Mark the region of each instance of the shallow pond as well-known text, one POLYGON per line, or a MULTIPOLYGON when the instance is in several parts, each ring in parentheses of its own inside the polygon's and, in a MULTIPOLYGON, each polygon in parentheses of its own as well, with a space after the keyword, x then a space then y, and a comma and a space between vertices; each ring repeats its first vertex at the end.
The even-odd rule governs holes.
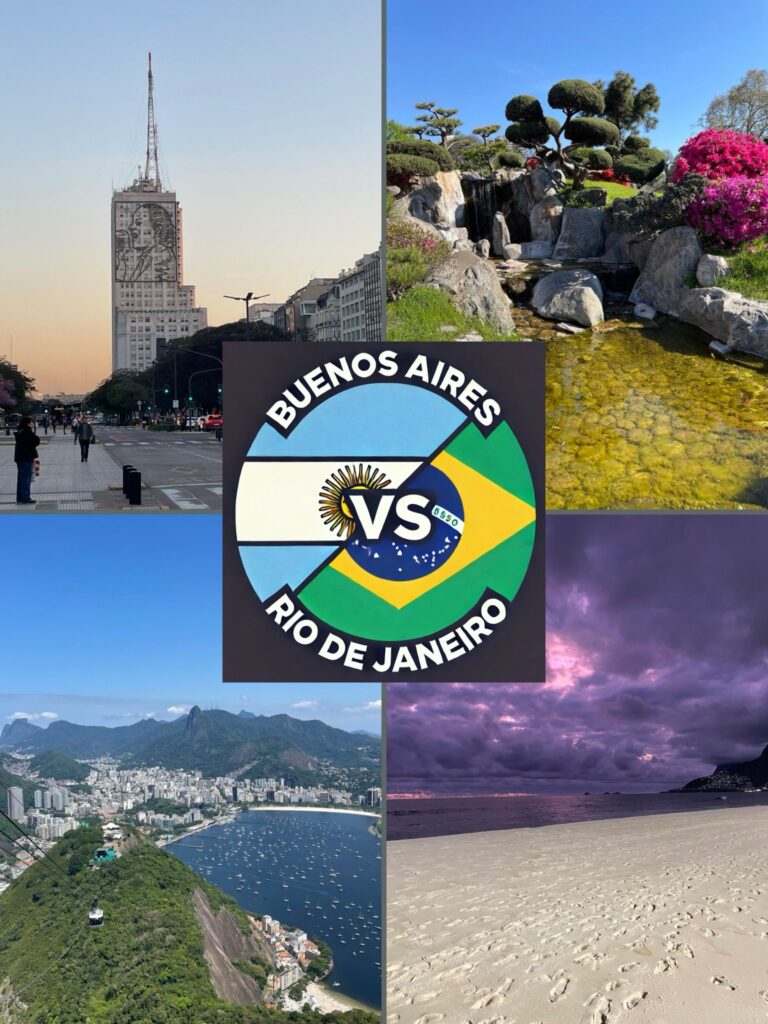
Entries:
POLYGON ((735 361, 714 359, 707 351, 708 338, 697 329, 665 319, 657 325, 644 327, 629 325, 547 340, 547 507, 553 509, 585 509, 660 508, 669 509, 768 508, 768 366, 759 359, 738 354, 735 361))

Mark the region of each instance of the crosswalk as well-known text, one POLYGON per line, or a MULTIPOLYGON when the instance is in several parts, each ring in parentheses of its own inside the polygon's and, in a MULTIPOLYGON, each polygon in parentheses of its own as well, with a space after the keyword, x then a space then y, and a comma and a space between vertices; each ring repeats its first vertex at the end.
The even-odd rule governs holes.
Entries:
POLYGON ((211 510, 211 505, 205 501, 205 491, 220 497, 222 493, 223 487, 218 485, 199 486, 194 489, 181 487, 162 487, 158 488, 163 495, 180 510, 187 511, 202 511, 211 510))
POLYGON ((191 445, 199 446, 206 445, 210 445, 215 442, 191 439, 184 441, 108 441, 103 442, 103 446, 107 448, 112 447, 157 447, 165 449, 171 446, 182 446, 187 447, 191 445))

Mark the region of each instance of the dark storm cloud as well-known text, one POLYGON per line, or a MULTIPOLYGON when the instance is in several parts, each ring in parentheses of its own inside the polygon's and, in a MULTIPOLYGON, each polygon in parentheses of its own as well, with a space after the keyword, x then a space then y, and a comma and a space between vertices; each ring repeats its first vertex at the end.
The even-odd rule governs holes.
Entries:
POLYGON ((442 792, 576 791, 603 788, 632 790, 668 788, 710 771, 716 763, 755 757, 768 742, 768 518, 759 515, 550 516, 548 523, 548 684, 388 684, 389 790, 442 792))

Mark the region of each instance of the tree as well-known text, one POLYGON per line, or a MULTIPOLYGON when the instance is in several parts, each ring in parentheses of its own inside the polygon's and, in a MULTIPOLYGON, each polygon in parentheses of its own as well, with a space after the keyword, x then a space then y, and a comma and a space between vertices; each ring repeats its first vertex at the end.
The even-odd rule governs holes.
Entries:
POLYGON ((24 412, 29 404, 28 397, 34 391, 35 380, 8 361, 4 357, 0 357, 0 377, 4 380, 6 388, 11 388, 11 403, 4 402, 0 396, 0 406, 13 407, 17 411, 24 412))
POLYGON ((149 390, 137 371, 121 370, 115 372, 85 398, 84 403, 87 407, 92 407, 105 412, 117 414, 121 423, 125 423, 133 413, 138 412, 138 402, 146 403, 149 398, 149 390))
POLYGON ((705 127, 736 130, 768 141, 768 72, 761 70, 750 70, 740 82, 725 93, 712 100, 700 122, 705 127))
POLYGON ((439 107, 431 101, 414 104, 416 109, 424 112, 415 119, 424 126, 413 130, 420 138, 427 135, 440 138, 440 145, 446 148, 448 139, 456 133, 456 129, 460 127, 463 122, 455 116, 458 112, 458 108, 445 108, 439 107))
POLYGON ((620 138, 619 127, 600 116, 604 113, 605 103, 602 91, 594 85, 584 80, 568 79, 556 83, 550 90, 547 98, 549 106, 564 113, 565 118, 562 124, 555 118, 545 116, 539 100, 529 95, 514 96, 505 107, 506 118, 512 122, 506 129, 506 138, 513 144, 532 149, 546 161, 556 160, 565 172, 572 176, 574 187, 581 187, 588 174, 588 166, 582 155, 573 155, 584 148, 605 147, 618 144, 620 138), (574 145, 570 147, 562 143, 564 138, 574 145), (549 143, 551 137, 554 141, 554 151, 549 143))
POLYGON ((603 91, 604 107, 603 117, 618 127, 621 140, 628 133, 636 133, 639 129, 652 130, 658 125, 658 119, 654 115, 659 110, 660 101, 654 85, 650 82, 638 90, 634 77, 627 72, 617 71, 611 81, 606 86, 601 82, 595 84, 603 91))
POLYGON ((0 408, 9 408, 16 405, 16 400, 13 396, 14 387, 14 383, 10 380, 0 375, 0 408))
POLYGON ((491 138, 501 128, 497 123, 478 127, 473 129, 473 134, 479 136, 482 140, 482 144, 469 148, 467 154, 470 159, 476 159, 481 166, 486 168, 491 175, 498 164, 500 157, 509 151, 509 146, 504 138, 491 138))
POLYGON ((392 119, 388 119, 386 123, 386 141, 400 141, 408 139, 414 131, 392 119))

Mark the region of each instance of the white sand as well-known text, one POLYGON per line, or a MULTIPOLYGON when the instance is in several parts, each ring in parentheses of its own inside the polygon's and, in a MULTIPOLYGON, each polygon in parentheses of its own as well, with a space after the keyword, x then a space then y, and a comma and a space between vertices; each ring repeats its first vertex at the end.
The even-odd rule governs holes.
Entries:
POLYGON ((391 1024, 641 1024, 753 1024, 768 1021, 768 807, 717 810, 393 842, 388 845, 388 1019, 391 1024))
POLYGON ((339 1011, 344 1012, 363 1005, 316 982, 310 982, 302 999, 296 1001, 289 998, 286 992, 283 1001, 286 1010, 295 1010, 300 1011, 311 995, 315 998, 319 1012, 323 1014, 339 1011))

